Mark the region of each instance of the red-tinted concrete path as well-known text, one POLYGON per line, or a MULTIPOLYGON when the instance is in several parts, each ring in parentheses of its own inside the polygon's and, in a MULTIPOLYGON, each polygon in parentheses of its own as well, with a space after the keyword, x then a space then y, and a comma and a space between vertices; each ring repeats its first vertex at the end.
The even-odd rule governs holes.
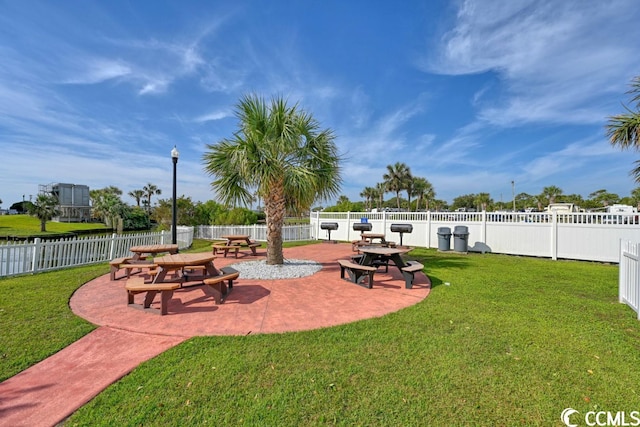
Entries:
MULTIPOLYGON (((417 303, 429 295, 430 283, 426 276, 419 274, 412 289, 405 289, 402 276, 396 267, 390 266, 388 274, 378 269, 372 290, 341 280, 339 267, 335 260, 351 256, 351 245, 326 243, 285 249, 285 258, 314 260, 323 264, 322 271, 304 278, 281 280, 250 280, 239 278, 224 304, 217 305, 197 287, 181 289, 175 292, 169 304, 169 315, 161 316, 127 307, 124 280, 110 281, 108 274, 83 285, 71 298, 70 305, 74 313, 101 327, 47 359, 0 384, 0 426, 54 426, 111 384, 145 361, 193 336, 214 335, 240 335, 297 331, 331 326, 383 315, 417 303)), ((217 258, 214 264, 218 267, 261 258, 241 255, 237 258, 217 258)))

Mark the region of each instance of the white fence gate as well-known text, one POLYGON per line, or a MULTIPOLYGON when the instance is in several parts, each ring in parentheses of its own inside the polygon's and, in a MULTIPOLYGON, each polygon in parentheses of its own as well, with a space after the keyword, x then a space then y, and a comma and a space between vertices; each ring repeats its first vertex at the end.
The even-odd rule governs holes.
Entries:
MULTIPOLYGON (((106 262, 114 258, 130 255, 129 247, 134 246, 152 244, 163 244, 170 243, 171 239, 170 232, 164 232, 143 233, 120 235, 114 234, 110 236, 73 238, 48 241, 37 238, 32 243, 8 244, 0 245, 0 277, 59 269, 69 267, 106 262)), ((193 242, 193 227, 177 227, 177 242, 180 249, 189 248, 193 242)))
POLYGON ((620 303, 625 303, 638 313, 638 319, 640 319, 640 266, 639 255, 640 244, 627 241, 621 241, 620 248, 619 283, 619 299, 620 303))

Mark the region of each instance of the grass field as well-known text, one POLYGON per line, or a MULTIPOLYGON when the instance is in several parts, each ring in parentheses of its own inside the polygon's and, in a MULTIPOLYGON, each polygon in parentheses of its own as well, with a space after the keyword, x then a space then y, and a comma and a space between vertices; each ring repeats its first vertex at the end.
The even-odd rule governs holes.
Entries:
MULTIPOLYGON (((589 411, 631 411, 640 408, 640 326, 633 311, 617 301, 617 265, 484 254, 456 254, 416 248, 410 257, 423 263, 435 287, 423 302, 393 314, 341 326, 305 332, 251 336, 194 338, 145 363, 76 412, 65 424, 70 426, 123 425, 163 426, 168 425, 438 425, 560 425, 561 410, 571 407, 583 414, 589 411)), ((73 341, 93 327, 69 314, 67 303, 73 289, 93 275, 107 272, 107 265, 0 280, 0 328, 13 331, 10 337, 3 333, 0 343, 3 354, 0 375, 4 378, 73 341), (39 278, 40 292, 30 290, 32 277, 39 278), (53 291, 61 296, 48 298, 53 291), (41 312, 53 313, 42 318, 41 312)))
POLYGON ((101 223, 62 223, 50 221, 46 223, 47 232, 43 233, 40 230, 40 221, 35 217, 27 215, 0 215, 0 238, 8 236, 14 236, 18 237, 27 236, 44 236, 54 234, 67 233, 80 230, 101 230, 105 228, 105 225, 101 223))

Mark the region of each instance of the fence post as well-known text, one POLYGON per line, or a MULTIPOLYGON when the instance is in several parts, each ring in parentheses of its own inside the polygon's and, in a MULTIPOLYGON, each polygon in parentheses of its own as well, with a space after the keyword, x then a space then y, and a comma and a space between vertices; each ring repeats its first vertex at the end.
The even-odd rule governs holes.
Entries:
POLYGON ((31 270, 32 273, 36 273, 38 271, 38 267, 40 258, 41 247, 41 238, 35 238, 34 241, 31 270))
POLYGON ((431 216, 431 212, 430 210, 426 212, 427 225, 426 223, 426 248, 431 248, 431 226, 432 228, 431 220, 432 220, 431 216))
MULTIPOLYGON (((482 217, 481 222, 482 220, 481 233, 481 238, 480 240, 483 245, 483 248, 487 247, 486 246, 487 224, 487 214, 486 210, 482 210, 482 217)), ((482 251, 483 254, 485 252, 484 249, 482 251)))
POLYGON ((557 260, 557 252, 558 224, 558 216, 557 211, 553 210, 551 218, 552 219, 551 240, 551 260, 557 260))
POLYGON ((383 210, 383 234, 386 229, 387 227, 387 213, 389 213, 385 210, 384 212, 383 210))
MULTIPOLYGON (((637 243, 633 243, 629 242, 629 246, 633 246, 633 252, 636 257, 633 267, 634 266, 633 283, 629 283, 629 281, 627 278, 627 290, 630 286, 634 286, 634 293, 637 302, 640 298, 640 260, 638 257, 640 254, 638 250, 640 245, 637 243)), ((639 307, 637 312, 638 316, 638 320, 640 320, 640 304, 635 307, 639 307)))
POLYGON ((113 233, 111 237, 110 244, 109 255, 109 259, 112 260, 116 257, 114 253, 115 253, 115 249, 116 233, 113 233))
POLYGON ((618 269, 619 295, 619 303, 623 303, 623 293, 624 285, 623 281, 624 279, 624 275, 623 271, 626 270, 626 261, 624 255, 624 250, 625 242, 620 238, 619 245, 619 265, 618 269))

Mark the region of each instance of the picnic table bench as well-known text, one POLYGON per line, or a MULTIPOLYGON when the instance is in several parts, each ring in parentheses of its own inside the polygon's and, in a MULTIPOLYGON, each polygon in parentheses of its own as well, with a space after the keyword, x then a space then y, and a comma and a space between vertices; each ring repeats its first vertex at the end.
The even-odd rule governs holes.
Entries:
POLYGON ((127 300, 128 306, 152 312, 159 313, 161 316, 167 314, 168 303, 172 298, 174 290, 180 288, 180 284, 167 282, 159 283, 145 283, 144 277, 136 277, 127 280, 125 287, 127 291, 127 300), (151 308, 151 305, 155 297, 159 293, 161 294, 160 309, 151 308), (136 304, 133 296, 140 293, 146 293, 142 304, 136 304))
POLYGON ((363 265, 355 263, 349 260, 340 259, 338 262, 340 266, 342 279, 347 280, 356 284, 364 286, 365 279, 367 279, 367 287, 371 289, 373 285, 373 278, 377 268, 373 266, 363 265), (344 276, 346 271, 348 278, 344 276))
POLYGON ((224 267, 220 269, 220 274, 216 276, 207 278, 202 281, 206 286, 204 289, 205 293, 213 296, 216 304, 221 304, 233 287, 233 281, 239 277, 239 272, 231 267, 224 267))
POLYGON ((116 279, 116 273, 123 268, 126 272, 126 278, 129 279, 133 269, 137 269, 141 271, 144 269, 149 269, 149 273, 152 275, 154 274, 157 267, 152 261, 147 261, 144 259, 138 259, 136 260, 130 257, 122 257, 113 259, 109 262, 110 266, 110 280, 115 281, 116 279))
POLYGON ((212 245, 213 254, 216 255, 220 252, 224 254, 226 258, 229 252, 234 252, 234 253, 236 259, 240 250, 245 249, 249 249, 252 255, 257 255, 256 248, 260 246, 260 243, 250 239, 250 236, 246 235, 227 235, 225 236, 220 236, 227 241, 214 242, 212 245))
POLYGON ((410 261, 406 262, 406 266, 400 268, 405 279, 405 288, 410 289, 412 288, 414 279, 416 273, 423 271, 424 265, 416 261, 410 261))

